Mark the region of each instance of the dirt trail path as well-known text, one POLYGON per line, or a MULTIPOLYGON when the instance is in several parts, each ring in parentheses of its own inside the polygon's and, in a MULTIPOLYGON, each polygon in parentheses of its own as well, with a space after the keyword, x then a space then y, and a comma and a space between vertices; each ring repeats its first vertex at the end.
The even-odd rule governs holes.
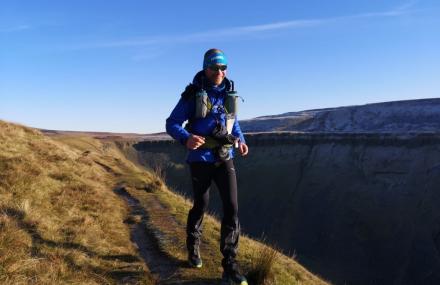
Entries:
MULTIPOLYGON (((190 285, 210 285, 219 284, 219 280, 215 279, 205 280, 180 280, 179 271, 181 270, 190 269, 185 261, 179 260, 161 251, 158 245, 159 244, 157 238, 152 231, 148 229, 148 213, 142 206, 139 200, 132 196, 123 186, 114 190, 116 194, 117 194, 125 200, 130 208, 130 215, 126 222, 130 224, 131 234, 131 239, 138 249, 141 256, 151 273, 155 275, 159 280, 158 284, 175 285, 181 284, 190 285)), ((169 221, 166 222, 177 224, 175 226, 179 226, 175 220, 172 217, 168 216, 169 221)))

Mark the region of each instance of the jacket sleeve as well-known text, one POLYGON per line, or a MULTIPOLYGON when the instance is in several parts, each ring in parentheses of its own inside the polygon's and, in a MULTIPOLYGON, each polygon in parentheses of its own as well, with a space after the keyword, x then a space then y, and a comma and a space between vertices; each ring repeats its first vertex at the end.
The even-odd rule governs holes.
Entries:
POLYGON ((231 134, 235 136, 235 137, 239 137, 241 143, 242 143, 246 144, 244 136, 239 125, 238 119, 236 115, 235 119, 231 134))
POLYGON ((166 132, 172 137, 183 145, 185 145, 187 141, 191 134, 181 126, 185 121, 189 119, 189 104, 187 100, 180 98, 180 99, 168 118, 166 120, 166 132))

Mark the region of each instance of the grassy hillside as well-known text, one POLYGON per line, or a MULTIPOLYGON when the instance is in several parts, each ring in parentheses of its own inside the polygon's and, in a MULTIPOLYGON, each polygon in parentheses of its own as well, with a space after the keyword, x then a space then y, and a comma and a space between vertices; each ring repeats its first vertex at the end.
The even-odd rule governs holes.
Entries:
POLYGON ((88 143, 90 152, 84 152, 48 138, 33 130, 0 121, 0 284, 101 284, 128 283, 153 284, 152 279, 147 268, 139 257, 136 249, 130 240, 129 226, 123 222, 128 214, 128 207, 112 190, 116 178, 99 164, 111 157, 102 157, 99 143, 88 143))
MULTIPOLYGON (((186 215, 190 204, 181 197, 171 192, 157 175, 143 171, 127 159, 112 142, 99 141, 87 136, 67 135, 48 137, 34 130, 0 121, 0 283, 13 284, 217 284, 221 273, 220 256, 218 243, 220 226, 216 219, 209 217, 205 220, 204 241, 202 247, 204 267, 201 271, 186 267, 186 256, 184 243, 186 215)), ((249 284, 264 284, 257 277, 270 257, 274 258, 273 269, 263 275, 271 277, 266 280, 266 284, 327 284, 307 271, 293 260, 260 243, 245 237, 241 241, 239 259, 253 281, 249 284)))

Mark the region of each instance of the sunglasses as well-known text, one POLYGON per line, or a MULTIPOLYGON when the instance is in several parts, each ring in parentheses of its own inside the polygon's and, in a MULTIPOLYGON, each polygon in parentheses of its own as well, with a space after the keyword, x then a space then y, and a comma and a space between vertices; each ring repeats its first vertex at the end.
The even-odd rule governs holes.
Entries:
POLYGON ((211 70, 215 72, 220 71, 225 71, 227 69, 227 65, 210 65, 212 66, 207 67, 211 70))

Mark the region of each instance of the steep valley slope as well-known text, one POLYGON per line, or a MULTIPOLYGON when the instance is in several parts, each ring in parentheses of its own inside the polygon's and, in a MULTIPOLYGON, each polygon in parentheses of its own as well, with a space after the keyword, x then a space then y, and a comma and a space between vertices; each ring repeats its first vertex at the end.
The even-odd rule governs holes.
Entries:
MULTIPOLYGON (((392 134, 267 133, 246 136, 251 151, 248 157, 235 159, 238 175, 240 214, 243 230, 252 236, 260 237, 263 233, 271 243, 275 243, 288 253, 293 254, 312 271, 337 284, 440 284, 440 190, 440 135, 435 133, 415 134, 392 134)), ((181 145, 172 141, 118 141, 118 146, 133 156, 137 153, 138 162, 165 174, 167 183, 176 191, 191 195, 191 183, 188 178, 188 169, 184 162, 185 150, 181 145)), ((217 197, 212 197, 210 209, 217 214, 221 213, 221 206, 217 197)), ((217 191, 210 191, 215 196, 217 191)))

